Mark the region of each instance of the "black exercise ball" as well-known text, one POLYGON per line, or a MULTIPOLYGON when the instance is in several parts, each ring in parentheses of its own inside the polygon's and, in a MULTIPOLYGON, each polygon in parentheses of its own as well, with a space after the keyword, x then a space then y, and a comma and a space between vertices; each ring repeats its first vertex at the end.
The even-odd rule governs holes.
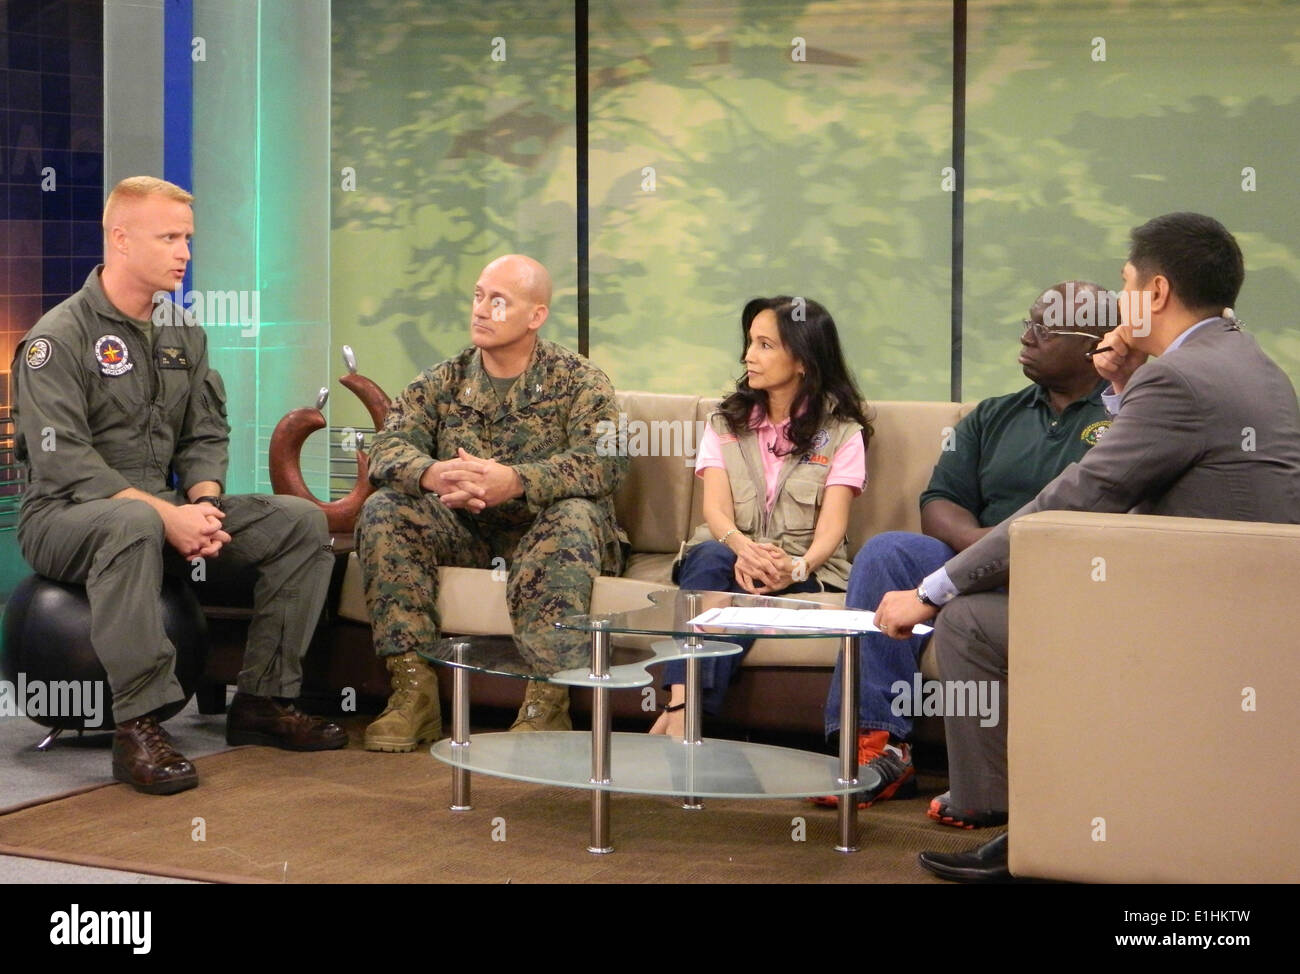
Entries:
MULTIPOLYGON (((98 725, 88 727, 81 716, 26 715, 43 726, 68 730, 108 730, 113 728, 112 696, 103 667, 91 646, 91 609, 83 586, 59 582, 34 574, 18 584, 4 608, 3 643, 0 647, 0 675, 17 695, 21 676, 27 688, 42 680, 46 688, 59 681, 102 681, 102 718, 98 725)), ((159 713, 159 719, 167 719, 182 710, 193 693, 205 665, 208 643, 206 620, 194 591, 182 580, 166 576, 161 593, 165 633, 177 650, 175 671, 186 698, 169 705, 159 713)))

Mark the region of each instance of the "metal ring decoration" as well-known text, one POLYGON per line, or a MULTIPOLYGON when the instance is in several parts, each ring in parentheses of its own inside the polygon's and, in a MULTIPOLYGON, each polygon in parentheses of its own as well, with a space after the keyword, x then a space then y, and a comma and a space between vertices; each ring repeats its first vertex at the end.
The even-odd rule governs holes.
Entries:
MULTIPOLYGON (((360 447, 362 439, 358 432, 356 443, 357 471, 353 487, 345 496, 335 501, 323 502, 316 498, 306 484, 301 471, 301 451, 306 439, 314 432, 328 426, 322 410, 328 398, 328 389, 322 387, 315 406, 292 410, 281 419, 272 433, 269 449, 269 473, 274 493, 301 497, 313 501, 325 512, 330 532, 351 533, 364 501, 374 490, 368 479, 368 456, 360 447)), ((348 373, 340 378, 339 382, 361 400, 377 429, 382 429, 390 406, 390 399, 374 381, 356 373, 356 360, 350 347, 344 345, 343 356, 348 373)))

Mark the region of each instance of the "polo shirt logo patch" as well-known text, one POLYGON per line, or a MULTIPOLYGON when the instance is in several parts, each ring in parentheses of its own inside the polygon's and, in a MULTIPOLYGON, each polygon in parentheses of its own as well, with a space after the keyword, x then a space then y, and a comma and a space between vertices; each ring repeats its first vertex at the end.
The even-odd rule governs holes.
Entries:
POLYGON ((129 360, 129 351, 124 341, 117 336, 111 335, 104 335, 95 342, 95 355, 102 374, 112 376, 119 376, 133 369, 134 363, 129 360))
POLYGON ((157 364, 160 369, 173 369, 186 370, 190 368, 190 364, 183 348, 178 347, 160 346, 157 352, 157 364))
POLYGON ((1111 420, 1102 420, 1094 423, 1085 428, 1080 435, 1081 440, 1091 447, 1096 445, 1101 436, 1111 425, 1111 420))
POLYGON ((33 370, 41 368, 48 362, 52 351, 50 343, 45 338, 40 338, 33 341, 27 348, 25 354, 25 360, 28 368, 33 370))

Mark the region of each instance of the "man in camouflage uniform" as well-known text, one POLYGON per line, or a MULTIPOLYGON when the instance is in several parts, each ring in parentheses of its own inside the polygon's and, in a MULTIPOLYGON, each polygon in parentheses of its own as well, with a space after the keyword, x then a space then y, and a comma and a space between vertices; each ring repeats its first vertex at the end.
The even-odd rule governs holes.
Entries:
POLYGON ((301 664, 326 595, 333 562, 323 513, 309 501, 279 496, 221 496, 227 465, 228 430, 224 386, 208 365, 205 335, 184 310, 159 296, 182 283, 194 227, 190 193, 158 178, 133 176, 115 186, 104 208, 105 263, 90 274, 83 289, 44 315, 18 346, 13 363, 17 453, 28 465, 29 485, 22 502, 17 536, 24 556, 37 573, 85 586, 92 617, 91 644, 106 670, 117 723, 113 747, 113 776, 148 794, 174 793, 197 785, 194 766, 175 750, 157 715, 185 697, 174 673, 175 649, 165 636, 159 595, 164 571, 190 578, 201 563, 205 573, 258 573, 243 669, 227 720, 227 742, 313 751, 346 745, 342 729, 299 712, 290 701, 300 693, 301 664))
MULTIPOLYGON (((579 634, 556 631, 554 623, 565 616, 587 612, 594 578, 620 572, 622 556, 612 497, 626 470, 625 458, 597 454, 598 424, 618 421, 609 378, 583 358, 539 337, 552 294, 547 270, 530 258, 511 254, 490 262, 476 283, 470 324, 473 347, 419 375, 395 401, 370 453, 370 479, 380 489, 367 500, 357 523, 357 543, 377 653, 386 658, 394 689, 387 708, 365 733, 367 750, 407 751, 442 734, 436 675, 418 655, 440 637, 437 607, 438 566, 491 567, 498 557, 508 563, 507 598, 519 650, 540 675, 583 664, 589 643, 579 634)), ((567 688, 531 681, 513 730, 570 729, 567 688)))

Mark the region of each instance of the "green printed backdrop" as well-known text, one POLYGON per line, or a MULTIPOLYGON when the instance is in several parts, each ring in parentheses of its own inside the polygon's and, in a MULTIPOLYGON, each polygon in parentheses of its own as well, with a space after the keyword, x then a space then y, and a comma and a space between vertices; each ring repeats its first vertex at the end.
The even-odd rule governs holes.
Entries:
MULTIPOLYGON (((952 163, 952 2, 668 2, 664 0, 592 0, 589 21, 590 354, 621 388, 717 394, 736 378, 739 308, 752 294, 786 292, 818 298, 833 311, 864 392, 870 399, 948 398, 950 386, 951 198, 942 171, 952 163)), ((1289 303, 1300 282, 1297 188, 1300 4, 1278 2, 976 2, 969 3, 961 397, 977 400, 1024 384, 1014 361, 1018 322, 1041 287, 1069 277, 1117 283, 1130 227, 1159 212, 1187 208, 1213 213, 1237 233, 1247 257, 1248 281, 1237 311, 1294 379, 1300 378, 1300 339, 1289 303)), ((550 266, 558 285, 548 335, 576 345, 575 47, 572 6, 554 1, 445 3, 410 0, 334 0, 333 13, 331 316, 334 346, 351 343, 366 371, 393 394, 420 369, 464 347, 471 286, 486 259, 511 249, 532 253, 550 266), (344 166, 356 170, 355 191, 340 185, 344 166)), ((334 399, 333 424, 365 424, 361 409, 346 396, 334 399)))
POLYGON ((1195 210, 1216 216, 1235 233, 1246 257, 1247 281, 1235 311, 1295 382, 1300 381, 1300 335, 1293 301, 1300 290, 1300 191, 1295 176, 1300 150, 1300 3, 1209 0, 1131 3, 1080 0, 1072 3, 970 3, 967 113, 963 397, 976 399, 1008 388, 1021 379, 1005 344, 1017 331, 1037 285, 1082 276, 1117 287, 1130 228, 1166 211, 1195 210), (1253 169, 1255 190, 1243 190, 1243 168, 1253 169))
MULTIPOLYGON (((422 369, 452 355, 467 345, 470 298, 479 271, 493 256, 518 250, 539 258, 551 271, 557 289, 546 336, 576 348, 576 197, 574 20, 571 4, 546 0, 505 3, 434 3, 411 0, 337 0, 333 4, 333 47, 331 297, 333 341, 353 346, 362 371, 394 395, 422 369), (344 189, 345 169, 355 173, 355 189, 344 189)), ((333 425, 369 426, 369 419, 356 401, 336 386, 331 417, 333 425)))

